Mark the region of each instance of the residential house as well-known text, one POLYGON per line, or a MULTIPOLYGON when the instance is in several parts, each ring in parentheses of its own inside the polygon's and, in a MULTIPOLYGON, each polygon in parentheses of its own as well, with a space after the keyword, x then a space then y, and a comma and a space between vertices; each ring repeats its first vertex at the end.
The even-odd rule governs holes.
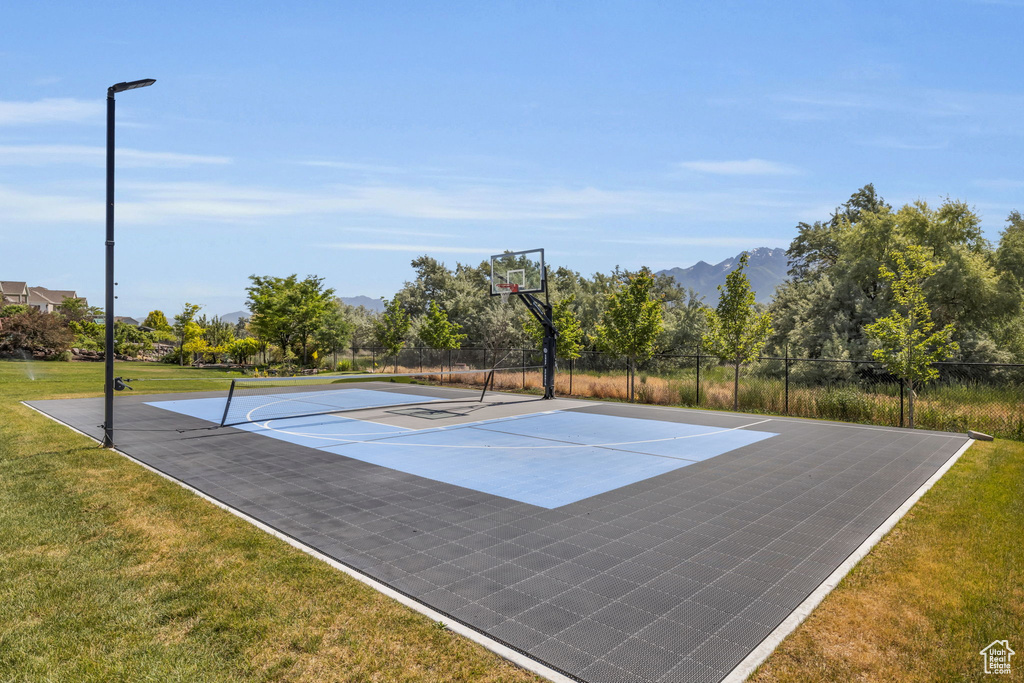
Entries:
POLYGON ((42 287, 28 287, 28 305, 45 313, 52 313, 63 303, 65 299, 74 298, 78 298, 76 292, 72 290, 52 290, 42 287))
POLYGON ((0 281, 0 307, 8 305, 27 305, 29 298, 29 291, 26 282, 6 281, 0 281))

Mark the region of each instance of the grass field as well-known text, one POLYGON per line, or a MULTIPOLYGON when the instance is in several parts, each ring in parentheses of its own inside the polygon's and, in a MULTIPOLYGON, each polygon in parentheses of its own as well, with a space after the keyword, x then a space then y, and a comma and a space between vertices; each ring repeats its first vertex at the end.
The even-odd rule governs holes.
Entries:
MULTIPOLYGON (((102 384, 101 364, 0 362, 0 576, 0 681, 523 681, 539 679, 150 472, 18 404, 22 400, 99 395, 102 384)), ((1024 639, 1024 443, 999 441, 976 444, 755 674, 754 681, 952 681, 984 679, 978 651, 994 639, 1006 639, 1020 653, 1024 639)), ((135 383, 138 390, 206 390, 226 387, 221 372, 127 363, 118 365, 118 375, 168 379, 188 376, 188 381, 135 383)), ((1016 663, 1014 674, 999 680, 1024 680, 1016 663)))

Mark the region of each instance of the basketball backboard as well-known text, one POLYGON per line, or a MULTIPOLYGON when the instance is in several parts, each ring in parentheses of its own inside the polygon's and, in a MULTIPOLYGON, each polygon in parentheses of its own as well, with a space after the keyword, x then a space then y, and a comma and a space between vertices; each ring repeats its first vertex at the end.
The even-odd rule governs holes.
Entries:
POLYGON ((490 292, 492 296, 511 293, 533 293, 544 292, 546 285, 546 276, 543 248, 523 251, 509 252, 491 256, 491 263, 490 292))

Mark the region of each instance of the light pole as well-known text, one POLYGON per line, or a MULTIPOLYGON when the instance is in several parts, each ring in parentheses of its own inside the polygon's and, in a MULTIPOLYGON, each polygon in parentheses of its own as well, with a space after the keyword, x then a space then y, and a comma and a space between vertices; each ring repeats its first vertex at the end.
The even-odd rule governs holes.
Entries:
POLYGON ((124 91, 149 86, 155 83, 155 79, 144 79, 130 82, 122 82, 109 87, 107 91, 107 132, 106 155, 106 274, 105 327, 105 363, 104 430, 103 447, 114 447, 113 434, 114 350, 114 203, 114 150, 115 116, 115 94, 124 91))

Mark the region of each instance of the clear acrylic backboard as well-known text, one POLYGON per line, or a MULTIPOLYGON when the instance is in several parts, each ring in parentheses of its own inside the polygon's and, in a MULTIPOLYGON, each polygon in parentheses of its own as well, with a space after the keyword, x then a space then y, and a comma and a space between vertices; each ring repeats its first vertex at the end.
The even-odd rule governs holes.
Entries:
POLYGON ((544 292, 546 285, 546 276, 543 248, 523 251, 509 252, 491 256, 491 269, 490 284, 492 296, 507 295, 511 293, 533 293, 544 292))

